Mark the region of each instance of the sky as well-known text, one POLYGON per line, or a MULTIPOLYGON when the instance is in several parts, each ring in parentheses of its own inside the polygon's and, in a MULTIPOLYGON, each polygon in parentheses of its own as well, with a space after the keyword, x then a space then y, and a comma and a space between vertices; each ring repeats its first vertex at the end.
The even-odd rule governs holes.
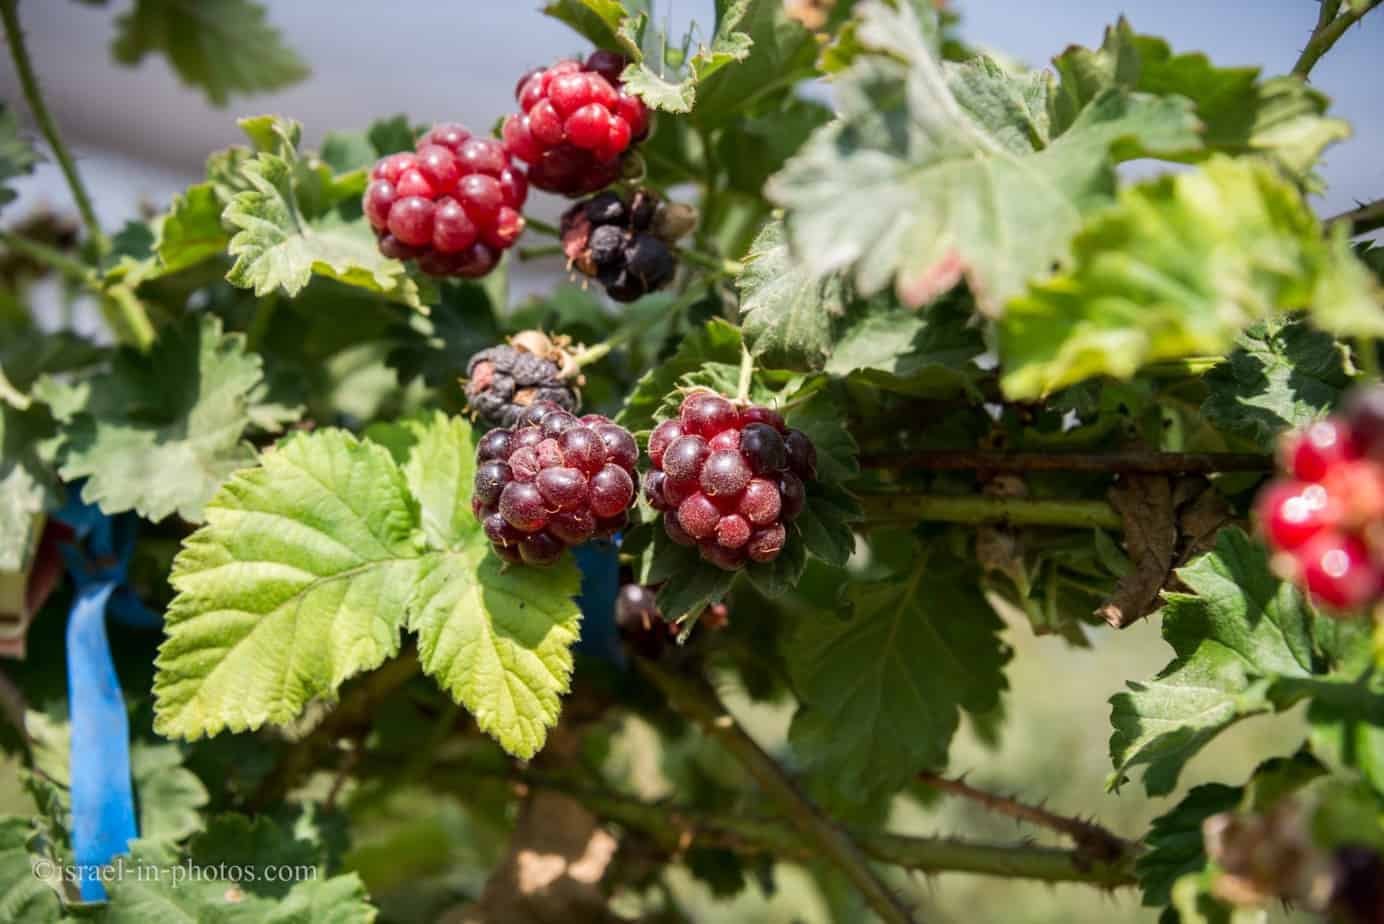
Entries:
MULTIPOLYGON (((241 141, 234 118, 264 112, 279 112, 302 120, 309 142, 331 129, 352 130, 379 116, 405 111, 417 121, 456 119, 483 130, 512 108, 515 77, 534 66, 582 50, 582 40, 561 24, 537 13, 540 0, 268 0, 269 17, 313 68, 308 81, 273 95, 234 98, 227 110, 212 109, 200 93, 181 85, 161 57, 151 57, 135 70, 115 66, 107 53, 116 17, 131 7, 131 0, 112 0, 105 8, 61 0, 23 0, 20 11, 51 107, 81 156, 103 219, 114 224, 133 216, 142 200, 159 205, 198 174, 207 152, 241 141)), ((967 41, 1002 51, 1031 65, 1042 65, 1070 43, 1098 45, 1104 27, 1123 13, 1139 31, 1164 35, 1178 51, 1204 50, 1219 65, 1259 65, 1269 74, 1289 71, 1316 18, 1315 0, 1071 0, 1059 3, 1012 0, 954 0, 967 41)), ((1328 151, 1323 172, 1331 186, 1317 207, 1326 215, 1384 194, 1384 90, 1378 72, 1384 57, 1384 10, 1349 32, 1314 72, 1314 84, 1334 98, 1333 113, 1354 122, 1357 137, 1328 151)), ((8 211, 12 216, 39 202, 63 204, 67 195, 54 165, 21 186, 24 201, 8 211)), ((656 8, 679 29, 692 19, 709 25, 713 0, 665 0, 656 8)), ((17 104, 20 97, 8 59, 0 63, 0 97, 17 104)), ((553 202, 538 211, 553 214, 553 202)))

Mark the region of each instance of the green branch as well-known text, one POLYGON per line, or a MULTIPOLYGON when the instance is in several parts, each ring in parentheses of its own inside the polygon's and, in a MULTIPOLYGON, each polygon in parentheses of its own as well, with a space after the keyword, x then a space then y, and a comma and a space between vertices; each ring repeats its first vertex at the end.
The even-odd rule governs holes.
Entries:
POLYGON ((99 290, 95 272, 90 266, 47 244, 7 231, 0 230, 0 243, 10 250, 45 265, 78 283, 91 288, 99 290))
POLYGON ((1384 227, 1384 199, 1378 199, 1370 202, 1361 204, 1356 208, 1325 219, 1324 224, 1330 226, 1341 224, 1346 226, 1351 237, 1360 236, 1384 227))
POLYGON ((864 492, 857 494, 868 522, 875 523, 911 523, 930 521, 970 524, 1005 524, 1019 526, 1052 526, 1057 527, 1122 529, 1122 519, 1112 506, 1104 501, 1077 499, 1039 499, 972 495, 952 496, 899 492, 864 492))
POLYGON ((63 172, 89 236, 98 253, 104 254, 108 248, 108 241, 96 217, 90 198, 78 172, 73 157, 63 141, 43 98, 40 86, 25 44, 18 16, 18 0, 0 0, 0 19, 3 23, 8 46, 24 96, 37 125, 51 149, 63 172))
POLYGON ((836 866, 860 892, 866 902, 882 920, 891 924, 911 924, 915 919, 909 909, 879 878, 852 837, 823 813, 769 755, 744 730, 721 702, 715 691, 703 677, 689 677, 651 661, 638 660, 640 669, 661 692, 671 707, 697 724, 707 736, 715 740, 746 769, 766 795, 789 819, 794 829, 810 846, 810 853, 836 866))
POLYGON ((1306 79, 1315 65, 1335 44, 1347 30, 1380 4, 1383 0, 1370 0, 1358 8, 1352 3, 1344 13, 1339 13, 1340 0, 1330 0, 1322 5, 1317 25, 1292 70, 1293 75, 1306 79))

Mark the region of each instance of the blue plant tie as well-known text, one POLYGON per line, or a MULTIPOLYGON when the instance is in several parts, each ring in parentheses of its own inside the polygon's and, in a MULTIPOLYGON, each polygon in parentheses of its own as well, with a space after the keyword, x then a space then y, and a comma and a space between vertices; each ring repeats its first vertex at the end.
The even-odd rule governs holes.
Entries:
POLYGON ((605 660, 622 667, 626 662, 615 619, 615 609, 619 586, 618 535, 615 540, 596 540, 574 548, 573 552, 581 574, 581 591, 577 601, 583 614, 582 631, 576 648, 580 653, 605 660))
POLYGON ((73 851, 80 870, 80 894, 83 901, 102 901, 107 897, 101 881, 89 873, 128 851, 128 843, 138 836, 130 763, 128 715, 110 647, 106 624, 107 612, 121 624, 144 628, 157 627, 161 617, 144 607, 125 583, 139 521, 132 513, 113 518, 78 500, 78 487, 71 487, 67 504, 56 516, 76 533, 75 541, 62 547, 63 560, 77 590, 67 624, 66 645, 70 729, 70 785, 73 851))

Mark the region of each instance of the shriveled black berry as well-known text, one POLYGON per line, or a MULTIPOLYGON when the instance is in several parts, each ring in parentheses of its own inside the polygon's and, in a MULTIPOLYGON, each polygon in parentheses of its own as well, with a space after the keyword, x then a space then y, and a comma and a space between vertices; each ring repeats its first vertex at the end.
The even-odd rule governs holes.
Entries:
POLYGON ((465 388, 468 404, 473 413, 487 424, 504 427, 513 427, 524 410, 535 402, 548 401, 569 412, 578 408, 578 397, 574 388, 560 376, 558 367, 552 362, 532 353, 507 345, 485 349, 472 356, 467 365, 467 382, 465 388))
POLYGON ((626 269, 622 269, 611 282, 606 284, 607 294, 614 300, 626 303, 635 301, 649 292, 640 279, 626 269))
POLYGON ((585 211, 588 218, 594 226, 623 224, 627 216, 626 206, 617 193, 608 191, 598 195, 587 201, 585 205, 585 211))
POLYGON ((626 268, 633 275, 638 277, 647 291, 654 291, 669 283, 676 271, 676 261, 668 247, 662 241, 650 234, 637 234, 625 249, 626 268))
POLYGON ((606 225, 597 228, 591 233, 588 244, 591 260, 600 268, 617 267, 624 262, 625 235, 618 226, 606 225))
POLYGON ((658 198, 648 191, 642 189, 637 191, 631 201, 629 208, 629 224, 635 231, 646 231, 652 226, 659 203, 658 198))

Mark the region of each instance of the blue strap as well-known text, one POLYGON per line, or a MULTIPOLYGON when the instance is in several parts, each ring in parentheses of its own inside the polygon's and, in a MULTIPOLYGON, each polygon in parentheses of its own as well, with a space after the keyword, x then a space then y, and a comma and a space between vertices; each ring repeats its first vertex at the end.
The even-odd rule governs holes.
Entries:
MULTIPOLYGON (((161 618, 146 608, 126 584, 129 563, 134 547, 139 520, 132 513, 112 518, 79 500, 77 488, 70 489, 68 503, 56 516, 73 529, 77 541, 60 549, 77 591, 68 621, 66 643, 70 728, 70 789, 72 809, 72 841, 76 861, 84 872, 110 863, 117 856, 128 852, 128 843, 138 836, 130 763, 128 715, 108 639, 106 621, 108 614, 124 625, 156 628, 161 618)), ((83 901, 102 901, 107 896, 99 879, 84 874, 79 881, 83 901)))
POLYGON ((581 592, 577 600, 583 614, 582 631, 576 649, 581 653, 608 661, 622 667, 626 662, 615 619, 615 609, 619 586, 618 536, 615 541, 597 540, 572 549, 581 574, 581 592))
MULTIPOLYGON (((85 871, 107 864, 116 856, 128 852, 128 843, 138 836, 130 767, 128 716, 106 633, 106 607, 116 586, 114 581, 89 582, 79 590, 69 618, 66 638, 71 740, 70 788, 72 808, 72 839, 76 863, 85 871)), ((100 880, 85 874, 80 879, 80 891, 83 901, 102 901, 107 897, 100 880)))

